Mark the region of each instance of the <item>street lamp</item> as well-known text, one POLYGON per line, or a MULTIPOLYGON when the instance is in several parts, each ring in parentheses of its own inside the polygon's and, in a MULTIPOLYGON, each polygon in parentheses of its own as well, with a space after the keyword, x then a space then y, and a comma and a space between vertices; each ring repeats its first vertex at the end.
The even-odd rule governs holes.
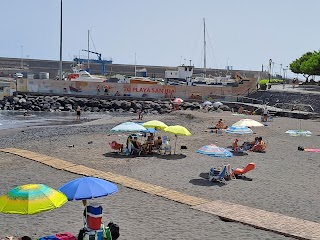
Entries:
POLYGON ((21 46, 21 69, 23 69, 23 46, 21 46))

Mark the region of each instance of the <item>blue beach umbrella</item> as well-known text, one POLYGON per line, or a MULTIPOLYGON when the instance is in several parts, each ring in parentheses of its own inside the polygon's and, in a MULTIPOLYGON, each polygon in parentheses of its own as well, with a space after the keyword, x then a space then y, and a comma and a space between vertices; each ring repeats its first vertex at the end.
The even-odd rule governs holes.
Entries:
POLYGON ((231 152, 224 148, 219 147, 213 144, 209 145, 204 146, 197 150, 197 154, 198 153, 206 155, 213 157, 217 157, 226 158, 231 157, 233 156, 232 152, 231 152))
MULTIPOLYGON (((152 134, 156 133, 156 129, 154 128, 146 128, 146 130, 142 130, 141 132, 148 133, 154 133, 152 134)), ((145 124, 142 122, 141 123, 137 123, 141 125, 145 124)))
POLYGON ((235 134, 243 135, 244 134, 251 134, 254 132, 251 129, 246 126, 230 126, 226 131, 226 133, 235 134))
POLYGON ((144 131, 147 129, 141 125, 137 123, 131 122, 125 122, 111 129, 112 132, 139 132, 144 131))
POLYGON ((108 181, 99 178, 89 177, 82 177, 73 180, 65 184, 59 188, 60 191, 66 195, 69 201, 76 200, 84 200, 88 199, 97 198, 110 195, 117 192, 118 190, 117 185, 108 181))

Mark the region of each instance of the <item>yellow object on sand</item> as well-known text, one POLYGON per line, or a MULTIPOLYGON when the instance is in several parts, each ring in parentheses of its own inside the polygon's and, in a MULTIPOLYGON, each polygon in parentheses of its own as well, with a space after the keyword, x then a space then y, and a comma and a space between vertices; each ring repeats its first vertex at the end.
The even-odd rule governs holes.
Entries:
POLYGON ((142 124, 143 127, 148 128, 153 128, 164 129, 168 127, 166 124, 160 121, 156 120, 152 120, 147 122, 146 122, 142 124))
POLYGON ((0 196, 0 212, 4 213, 15 214, 34 214, 58 208, 68 201, 67 197, 63 193, 47 186, 43 184, 28 184, 26 185, 22 185, 14 188, 4 195, 0 196))

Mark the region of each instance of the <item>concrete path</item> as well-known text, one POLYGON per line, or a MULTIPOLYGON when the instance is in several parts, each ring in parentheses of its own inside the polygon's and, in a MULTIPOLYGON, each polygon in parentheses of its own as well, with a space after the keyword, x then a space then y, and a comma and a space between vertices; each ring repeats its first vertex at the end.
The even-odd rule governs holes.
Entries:
POLYGON ((275 232, 283 235, 301 239, 320 239, 320 223, 313 222, 276 213, 227 202, 216 200, 214 201, 192 196, 173 190, 140 181, 129 177, 116 174, 110 172, 106 172, 71 163, 63 160, 29 151, 21 149, 11 148, 4 149, 0 149, 1 152, 9 153, 50 166, 54 168, 86 176, 98 177, 122 185, 126 187, 162 197, 184 204, 189 205, 193 209, 209 213, 231 221, 235 221, 258 228, 275 232))

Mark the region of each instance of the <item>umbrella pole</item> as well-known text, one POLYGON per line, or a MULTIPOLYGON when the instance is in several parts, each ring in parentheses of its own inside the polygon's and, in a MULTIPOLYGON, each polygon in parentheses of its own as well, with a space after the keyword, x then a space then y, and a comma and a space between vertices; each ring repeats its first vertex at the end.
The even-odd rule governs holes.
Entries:
POLYGON ((174 150, 174 154, 176 154, 176 148, 177 140, 177 136, 176 134, 175 146, 174 150))

